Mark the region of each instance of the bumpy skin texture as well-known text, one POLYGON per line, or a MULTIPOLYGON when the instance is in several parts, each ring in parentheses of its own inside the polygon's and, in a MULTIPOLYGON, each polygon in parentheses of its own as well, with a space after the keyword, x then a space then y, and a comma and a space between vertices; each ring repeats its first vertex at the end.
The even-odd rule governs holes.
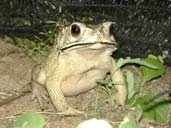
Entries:
POLYGON ((111 73, 113 82, 116 83, 116 88, 118 91, 116 96, 123 95, 123 98, 118 98, 117 102, 122 105, 124 105, 126 99, 127 93, 124 79, 123 75, 120 70, 116 66, 115 62, 111 56, 112 52, 116 49, 116 43, 112 33, 110 32, 111 26, 111 22, 105 22, 101 24, 95 25, 87 25, 77 22, 75 22, 68 26, 62 29, 59 33, 53 48, 46 61, 43 65, 35 67, 33 70, 32 83, 33 91, 33 95, 38 98, 41 104, 41 97, 45 98, 43 94, 41 93, 42 87, 46 88, 49 95, 57 111, 60 111, 67 115, 82 114, 82 112, 74 109, 68 105, 66 101, 64 96, 72 96, 80 94, 88 91, 97 86, 96 81, 104 78, 109 71, 111 73))

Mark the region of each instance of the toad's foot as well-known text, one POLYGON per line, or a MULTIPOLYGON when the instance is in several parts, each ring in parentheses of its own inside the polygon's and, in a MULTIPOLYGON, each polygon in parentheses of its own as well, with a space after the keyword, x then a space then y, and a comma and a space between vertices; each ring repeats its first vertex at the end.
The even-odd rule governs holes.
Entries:
POLYGON ((116 110, 124 111, 128 109, 127 106, 122 106, 118 104, 116 104, 113 108, 114 112, 116 110))
POLYGON ((47 92, 44 87, 41 87, 43 86, 35 82, 32 82, 32 96, 31 101, 32 99, 35 103, 36 99, 40 105, 41 109, 44 110, 44 102, 48 103, 49 101, 48 93, 47 92))
POLYGON ((114 59, 112 59, 112 61, 113 67, 111 71, 112 81, 115 85, 115 89, 116 87, 117 93, 115 94, 116 98, 116 101, 118 105, 125 106, 125 105, 127 98, 127 92, 128 94, 127 89, 127 85, 125 81, 125 78, 120 68, 119 69, 114 59))
POLYGON ((117 105, 125 106, 126 101, 127 97, 127 93, 126 84, 116 84, 115 86, 117 90, 117 93, 115 94, 116 100, 117 105))
POLYGON ((82 115, 87 116, 87 114, 85 112, 81 111, 78 110, 71 107, 68 108, 68 109, 62 112, 57 113, 62 115, 69 116, 73 116, 82 115))

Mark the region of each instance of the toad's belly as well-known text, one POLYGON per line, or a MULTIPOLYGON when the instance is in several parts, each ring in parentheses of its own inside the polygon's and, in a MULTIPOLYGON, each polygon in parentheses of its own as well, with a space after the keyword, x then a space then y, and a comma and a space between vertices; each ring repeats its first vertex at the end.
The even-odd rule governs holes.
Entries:
POLYGON ((62 86, 62 90, 65 96, 71 96, 78 95, 78 94, 86 92, 96 87, 97 83, 96 84, 97 80, 104 79, 104 78, 106 75, 107 71, 103 69, 99 70, 101 69, 93 69, 95 70, 91 70, 85 73, 72 76, 67 79, 63 82, 61 88, 62 86))

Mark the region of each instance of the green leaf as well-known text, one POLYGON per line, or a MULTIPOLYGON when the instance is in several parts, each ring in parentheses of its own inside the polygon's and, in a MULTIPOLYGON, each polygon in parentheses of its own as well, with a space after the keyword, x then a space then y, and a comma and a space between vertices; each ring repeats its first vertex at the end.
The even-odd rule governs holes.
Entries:
POLYGON ((119 68, 126 64, 136 64, 145 66, 149 68, 156 69, 158 68, 154 65, 150 63, 144 61, 139 58, 132 59, 129 57, 125 58, 127 59, 120 58, 117 62, 116 64, 118 68, 119 68))
POLYGON ((127 77, 128 91, 128 100, 132 98, 136 92, 135 93, 135 89, 134 85, 135 87, 134 82, 134 74, 132 72, 128 71, 127 73, 127 77))
POLYGON ((167 116, 168 118, 169 108, 168 104, 164 103, 166 104, 162 103, 164 104, 159 104, 155 107, 150 109, 150 110, 144 112, 144 117, 148 118, 149 119, 157 121, 155 122, 163 123, 167 123, 168 119, 167 116))
POLYGON ((164 57, 160 56, 158 56, 158 58, 162 64, 164 64, 164 60, 163 62, 164 57))
POLYGON ((163 64, 159 58, 153 56, 153 57, 150 56, 146 58, 145 57, 144 62, 146 62, 153 65, 157 67, 157 69, 152 69, 145 66, 141 66, 141 68, 143 75, 144 82, 146 82, 152 80, 152 79, 160 76, 165 72, 165 68, 163 64))
POLYGON ((130 119, 127 117, 125 117, 123 123, 122 121, 119 127, 120 128, 138 128, 138 127, 135 121, 130 119))
POLYGON ((137 100, 135 104, 136 105, 140 104, 143 110, 143 115, 144 117, 155 121, 161 123, 167 123, 168 119, 169 107, 168 102, 167 104, 163 98, 159 98, 158 100, 148 104, 144 104, 144 102, 151 98, 151 97, 155 95, 147 94, 149 95, 147 95, 137 98, 137 100))
POLYGON ((136 120, 138 121, 142 118, 143 114, 143 110, 141 106, 139 105, 138 104, 135 108, 136 114, 136 120))
POLYGON ((25 113, 19 117, 18 117, 16 122, 15 123, 15 128, 43 128, 44 124, 44 122, 45 122, 43 117, 42 115, 35 112, 27 112, 25 113))

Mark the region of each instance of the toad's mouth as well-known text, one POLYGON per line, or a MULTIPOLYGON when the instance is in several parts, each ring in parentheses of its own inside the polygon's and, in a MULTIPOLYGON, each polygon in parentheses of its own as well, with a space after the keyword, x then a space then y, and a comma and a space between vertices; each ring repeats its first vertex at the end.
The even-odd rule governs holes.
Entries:
POLYGON ((92 43, 74 43, 67 45, 66 46, 61 48, 61 49, 59 50, 64 51, 71 48, 78 47, 86 46, 90 45, 99 44, 106 45, 113 46, 117 47, 117 44, 112 42, 111 43, 109 42, 96 42, 92 43))

